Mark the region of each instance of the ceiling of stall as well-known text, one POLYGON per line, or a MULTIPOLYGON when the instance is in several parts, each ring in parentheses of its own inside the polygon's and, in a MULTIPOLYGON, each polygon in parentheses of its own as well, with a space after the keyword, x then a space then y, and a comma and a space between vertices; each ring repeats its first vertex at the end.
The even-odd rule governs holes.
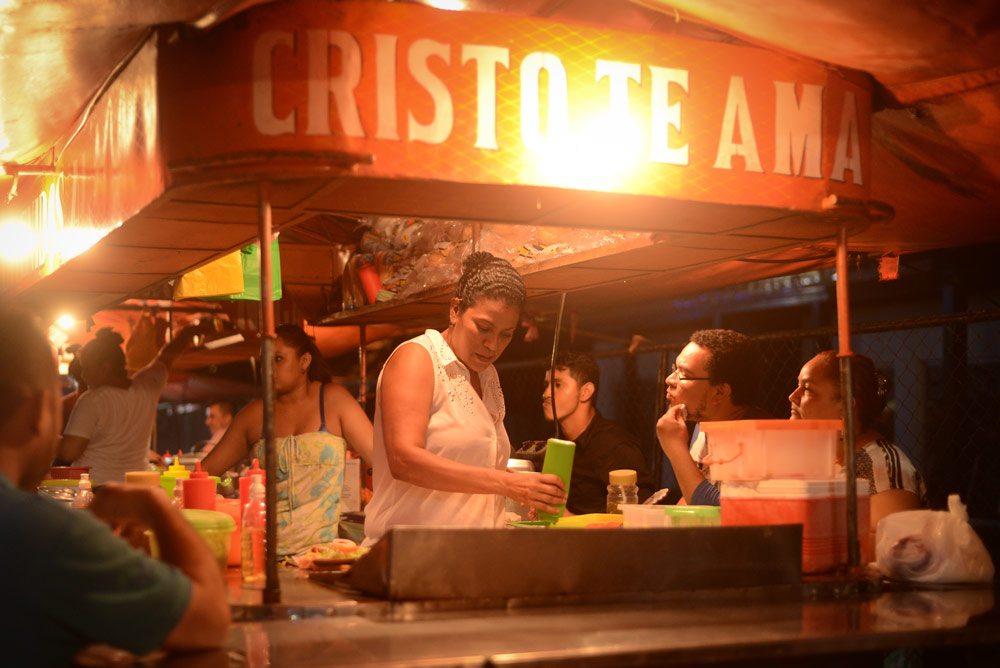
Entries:
MULTIPOLYGON (((965 3, 849 0, 794 0, 778 3, 756 0, 469 0, 459 3, 469 10, 588 22, 623 29, 754 45, 871 73, 877 84, 872 143, 872 198, 895 208, 892 221, 872 224, 852 237, 852 249, 875 253, 899 253, 1000 241, 996 212, 1000 199, 1000 4, 989 0, 971 0, 965 3)), ((0 6, 0 163, 47 163, 61 154, 119 64, 156 24, 179 23, 206 27, 261 0, 160 0, 156 2, 106 2, 102 0, 6 0, 0 6)), ((148 294, 151 288, 255 236, 253 200, 215 209, 199 199, 201 193, 179 191, 155 204, 49 278, 21 291, 33 301, 67 293, 87 308, 98 309, 127 297, 148 294)), ((607 285, 592 292, 588 305, 619 304, 625 299, 646 302, 829 264, 829 236, 820 240, 785 232, 788 243, 772 244, 763 255, 750 244, 743 252, 752 262, 726 258, 722 265, 664 267, 630 279, 627 296, 607 285)), ((299 260, 282 264, 283 278, 291 295, 315 308, 328 281, 329 245, 350 239, 351 217, 321 218, 305 214, 301 202, 322 194, 322 184, 302 182, 298 200, 276 205, 275 226, 285 226, 285 248, 299 260)), ((551 291, 572 283, 572 271, 546 275, 551 291)), ((11 182, 11 177, 0 177, 0 216, 11 182)), ((703 249, 707 258, 719 250, 706 240, 703 249)))

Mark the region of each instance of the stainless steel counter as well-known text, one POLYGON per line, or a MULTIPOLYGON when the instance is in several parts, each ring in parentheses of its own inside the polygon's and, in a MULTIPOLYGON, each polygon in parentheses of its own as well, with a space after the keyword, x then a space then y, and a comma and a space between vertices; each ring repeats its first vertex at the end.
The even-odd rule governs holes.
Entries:
POLYGON ((803 662, 816 667, 846 654, 871 657, 896 648, 948 647, 950 653, 1000 644, 1000 621, 992 588, 918 589, 888 586, 873 580, 813 580, 800 586, 635 595, 601 602, 584 600, 547 602, 526 599, 436 602, 392 602, 355 597, 348 591, 315 584, 292 570, 282 572, 283 605, 273 609, 252 605, 248 594, 238 589, 238 578, 232 577, 235 621, 224 653, 165 657, 162 666, 323 666, 378 665, 382 666, 587 665, 665 665, 682 663, 803 662))

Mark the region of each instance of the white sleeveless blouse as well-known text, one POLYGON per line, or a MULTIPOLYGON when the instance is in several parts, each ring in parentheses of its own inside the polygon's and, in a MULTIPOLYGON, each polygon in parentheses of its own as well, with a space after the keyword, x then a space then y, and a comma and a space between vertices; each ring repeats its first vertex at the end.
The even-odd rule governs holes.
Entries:
MULTIPOLYGON (((438 331, 429 329, 425 333, 400 345, 393 354, 403 346, 415 343, 425 348, 431 356, 434 373, 434 383, 429 423, 425 435, 425 447, 429 452, 467 465, 504 470, 510 453, 510 443, 503 424, 505 408, 497 373, 492 365, 479 374, 483 398, 477 395, 470 381, 472 372, 460 362, 438 331)), ((439 491, 413 485, 393 478, 388 467, 382 425, 381 372, 377 384, 374 426, 373 497, 366 509, 366 545, 372 545, 392 527, 408 525, 462 527, 503 527, 505 500, 503 496, 439 491)))

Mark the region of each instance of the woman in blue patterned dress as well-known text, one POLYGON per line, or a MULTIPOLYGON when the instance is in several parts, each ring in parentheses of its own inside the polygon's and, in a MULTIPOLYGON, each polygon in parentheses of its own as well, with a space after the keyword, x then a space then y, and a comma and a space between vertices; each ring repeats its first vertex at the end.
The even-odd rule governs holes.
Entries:
MULTIPOLYGON (((277 327, 274 354, 275 424, 276 442, 278 551, 280 555, 298 554, 315 545, 337 539, 346 451, 347 447, 371 462, 373 427, 362 408, 344 387, 334 382, 315 343, 299 326, 286 324, 277 327)), ((258 398, 240 411, 217 445, 203 461, 203 468, 213 475, 219 475, 252 452, 264 464, 264 450, 262 438, 263 402, 258 398)))

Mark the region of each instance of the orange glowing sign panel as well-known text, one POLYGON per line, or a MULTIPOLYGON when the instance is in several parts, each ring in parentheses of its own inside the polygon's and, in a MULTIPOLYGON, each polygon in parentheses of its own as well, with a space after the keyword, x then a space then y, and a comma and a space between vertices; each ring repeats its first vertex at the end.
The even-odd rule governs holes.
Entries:
POLYGON ((342 151, 374 155, 374 164, 358 166, 358 174, 390 178, 420 178, 471 183, 532 185, 589 189, 727 203, 817 210, 823 196, 868 197, 871 94, 867 77, 776 54, 763 49, 502 15, 443 11, 402 3, 356 2, 282 2, 252 8, 200 38, 161 41, 160 93, 165 150, 171 163, 181 164, 254 151, 342 151))

